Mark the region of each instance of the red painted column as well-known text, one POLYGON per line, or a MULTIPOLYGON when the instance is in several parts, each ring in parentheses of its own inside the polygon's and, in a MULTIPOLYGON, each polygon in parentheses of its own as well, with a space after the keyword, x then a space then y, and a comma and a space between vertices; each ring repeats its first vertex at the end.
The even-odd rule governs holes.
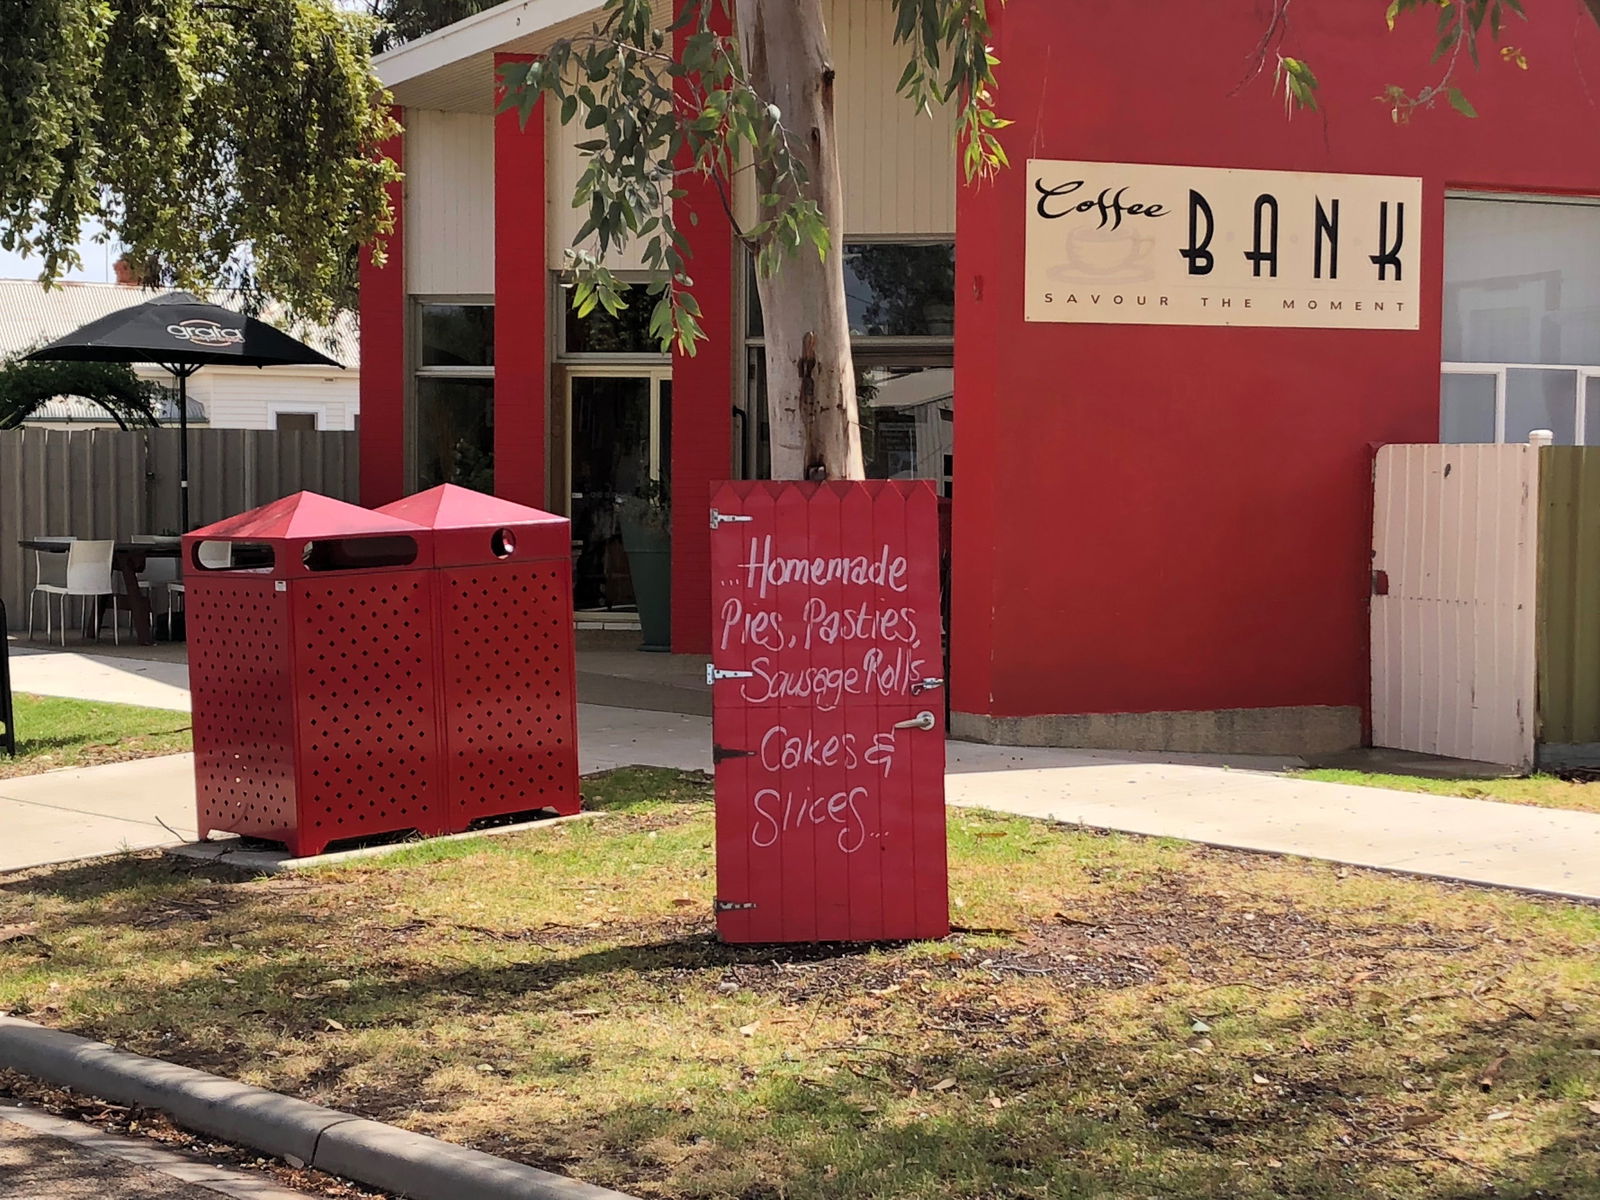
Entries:
MULTIPOLYGON (((732 412, 738 325, 734 312, 734 236, 713 181, 691 174, 678 183, 685 195, 674 204, 678 226, 689 242, 692 256, 689 267, 706 337, 693 356, 674 351, 671 478, 672 524, 672 650, 677 653, 707 653, 711 650, 709 517, 711 484, 727 478, 731 471, 732 412)), ((731 32, 731 23, 718 5, 713 7, 713 21, 722 25, 721 33, 731 32)), ((674 33, 676 52, 681 54, 690 31, 682 27, 674 33)))
MULTIPOLYGON (((362 248, 359 269, 362 366, 359 387, 360 500, 366 506, 379 506, 403 497, 405 490, 406 362, 406 295, 404 261, 404 182, 399 180, 387 187, 395 225, 386 243, 386 257, 382 266, 375 264, 370 246, 362 248)), ((382 145, 379 152, 403 169, 403 132, 382 145)), ((391 113, 403 126, 405 114, 398 106, 391 113)))
MULTIPOLYGON (((495 370, 494 421, 495 491, 501 498, 536 507, 546 508, 548 380, 548 340, 546 270, 546 143, 543 101, 539 102, 524 128, 516 110, 499 113, 495 119, 495 370)), ((531 55, 495 54, 496 72, 502 63, 532 61, 531 55)))

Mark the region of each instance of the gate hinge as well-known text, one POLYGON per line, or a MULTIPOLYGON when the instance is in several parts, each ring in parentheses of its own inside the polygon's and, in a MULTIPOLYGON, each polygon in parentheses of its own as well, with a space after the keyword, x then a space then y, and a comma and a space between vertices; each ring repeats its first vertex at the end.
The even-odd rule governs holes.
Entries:
POLYGON ((740 911, 757 909, 757 904, 753 902, 741 902, 725 901, 718 899, 713 902, 714 912, 740 911))
POLYGON ((710 512, 710 529, 714 531, 723 523, 748 523, 754 521, 754 517, 750 515, 724 514, 713 508, 710 512))
POLYGON ((708 686, 721 680, 754 678, 755 674, 753 671, 732 670, 722 670, 708 664, 706 670, 706 681, 708 686))
POLYGON ((727 760, 751 757, 755 757, 755 752, 747 750, 738 750, 713 744, 713 765, 718 765, 727 760))

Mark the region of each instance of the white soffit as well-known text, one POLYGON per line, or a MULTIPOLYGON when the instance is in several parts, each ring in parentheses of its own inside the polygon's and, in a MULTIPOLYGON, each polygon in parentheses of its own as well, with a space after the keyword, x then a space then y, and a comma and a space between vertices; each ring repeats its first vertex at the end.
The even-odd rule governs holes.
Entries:
MULTIPOLYGON (((593 27, 602 9, 594 0, 510 0, 376 57, 373 63, 383 83, 392 91, 395 104, 409 108, 488 113, 494 111, 494 53, 540 53, 558 40, 583 34, 593 27)), ((670 22, 671 0, 656 0, 655 9, 664 26, 670 22)))

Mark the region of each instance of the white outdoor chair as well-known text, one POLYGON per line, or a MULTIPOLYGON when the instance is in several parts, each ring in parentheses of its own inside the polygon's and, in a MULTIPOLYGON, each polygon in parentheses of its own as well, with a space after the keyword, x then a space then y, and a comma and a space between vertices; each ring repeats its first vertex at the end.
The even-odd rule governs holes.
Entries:
MULTIPOLYGON (((34 637, 35 600, 42 596, 45 602, 46 640, 51 636, 51 612, 48 593, 41 590, 46 585, 65 586, 67 554, 34 550, 35 573, 35 586, 30 590, 28 602, 28 636, 30 640, 34 637)), ((72 535, 42 535, 33 540, 70 543, 76 540, 72 535)))
MULTIPOLYGON (((179 557, 153 557, 146 560, 146 565, 139 575, 139 587, 154 599, 155 589, 160 588, 164 596, 170 637, 171 615, 173 608, 173 591, 182 589, 179 557)), ((166 545, 177 539, 155 535, 136 535, 131 536, 130 542, 137 544, 166 545)))
POLYGON ((112 569, 115 550, 114 540, 74 540, 68 550, 64 584, 41 584, 39 589, 46 594, 47 621, 50 595, 61 596, 61 644, 65 646, 66 616, 66 601, 69 595, 98 603, 100 597, 110 596, 112 601, 114 642, 120 644, 117 591, 112 569))
MULTIPOLYGON (((233 564, 233 543, 204 541, 200 543, 197 553, 198 560, 202 567, 209 569, 230 569, 233 564)), ((181 611, 186 591, 185 584, 180 580, 167 583, 168 609, 169 630, 176 596, 177 608, 181 611)), ((181 559, 175 561, 181 572, 181 559)))

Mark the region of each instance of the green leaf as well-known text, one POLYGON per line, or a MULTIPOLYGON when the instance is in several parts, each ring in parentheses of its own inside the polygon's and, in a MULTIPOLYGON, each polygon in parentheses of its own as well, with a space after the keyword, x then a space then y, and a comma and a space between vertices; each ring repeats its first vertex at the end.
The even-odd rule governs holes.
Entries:
POLYGON ((1448 92, 1448 98, 1451 105, 1458 113, 1469 118, 1476 118, 1478 115, 1477 111, 1464 94, 1458 87, 1449 87, 1448 92))

